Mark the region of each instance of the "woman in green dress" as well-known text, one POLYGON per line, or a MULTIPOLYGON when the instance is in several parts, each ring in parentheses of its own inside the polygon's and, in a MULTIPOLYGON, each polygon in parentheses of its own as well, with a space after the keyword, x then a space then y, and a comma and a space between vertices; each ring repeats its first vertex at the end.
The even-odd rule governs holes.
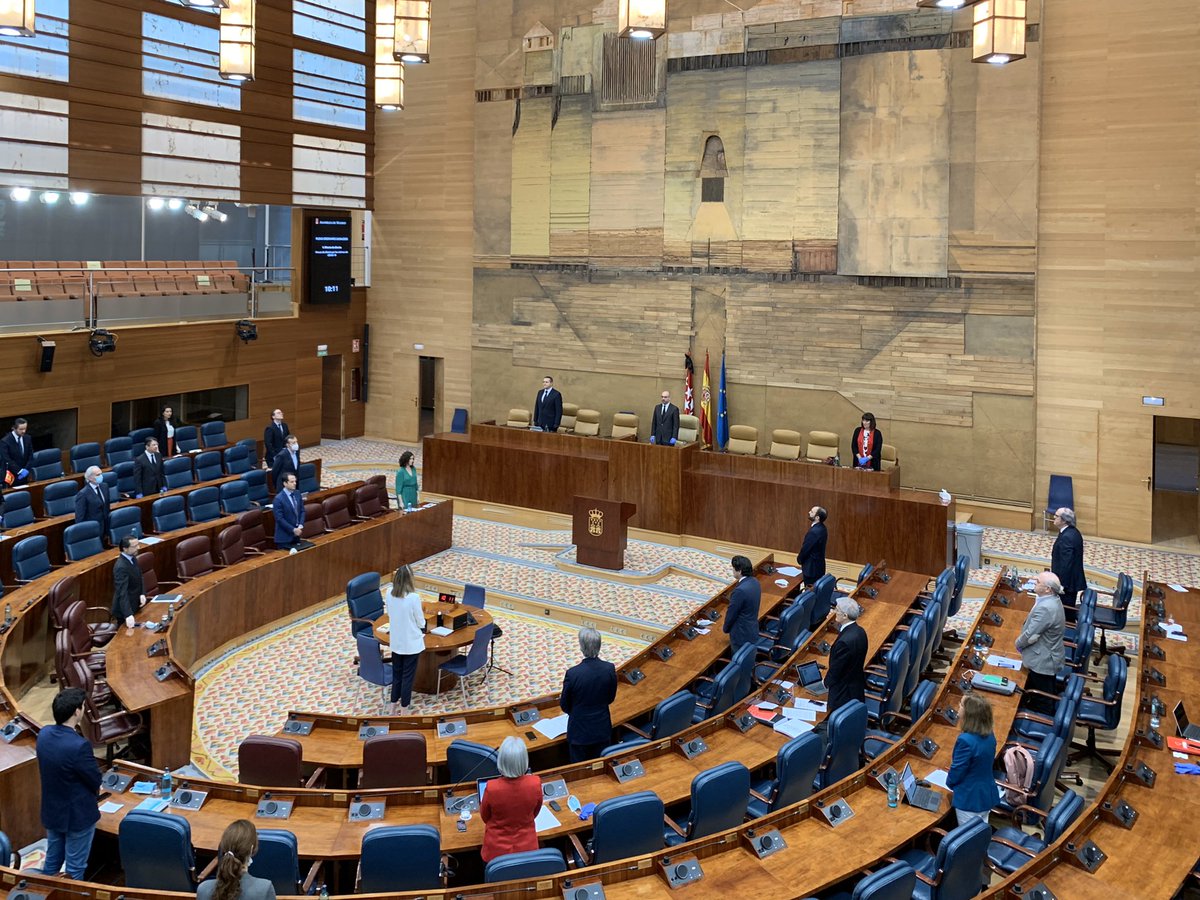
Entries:
POLYGON ((401 509, 407 509, 416 508, 418 501, 418 479, 414 463, 414 453, 406 450, 399 458, 399 467, 395 475, 395 490, 399 505, 401 509))

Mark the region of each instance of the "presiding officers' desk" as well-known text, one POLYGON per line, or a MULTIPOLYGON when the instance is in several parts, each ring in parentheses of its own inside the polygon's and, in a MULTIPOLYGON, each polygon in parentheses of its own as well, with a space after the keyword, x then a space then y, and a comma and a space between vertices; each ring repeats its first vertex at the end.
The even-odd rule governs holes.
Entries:
MULTIPOLYGON (((485 609, 469 608, 461 604, 445 602, 423 602, 423 611, 426 622, 425 649, 420 656, 414 679, 413 690, 423 693, 435 693, 438 686, 438 669, 440 665, 456 656, 463 647, 472 644, 477 630, 493 622, 491 614, 485 609), (456 629, 445 635, 432 634, 432 629, 437 626, 439 614, 447 619, 456 615, 464 615, 470 612, 475 624, 456 629)), ((390 621, 386 612, 375 621, 373 629, 375 637, 386 647, 390 641, 390 621)), ((441 681, 442 687, 451 688, 457 685, 459 679, 454 674, 444 673, 441 681)), ((390 592, 390 585, 385 589, 390 592)))
POLYGON ((800 547, 808 520, 796 512, 820 505, 829 511, 829 557, 846 560, 886 558, 894 568, 934 575, 946 565, 946 524, 955 520, 955 505, 943 506, 935 495, 899 488, 899 469, 882 472, 702 451, 697 445, 667 447, 636 442, 527 431, 487 424, 471 424, 469 434, 438 434, 423 440, 423 489, 430 492, 570 515, 573 496, 589 496, 635 503, 638 511, 629 522, 632 527, 772 548, 800 547))

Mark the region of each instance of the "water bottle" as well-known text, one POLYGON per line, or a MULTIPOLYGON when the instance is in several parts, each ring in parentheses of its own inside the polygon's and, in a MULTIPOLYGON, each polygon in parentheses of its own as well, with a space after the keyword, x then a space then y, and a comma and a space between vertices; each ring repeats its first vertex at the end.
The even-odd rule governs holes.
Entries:
POLYGON ((319 900, 329 900, 329 893, 326 885, 323 883, 321 886, 319 894, 319 900))
POLYGON ((160 780, 160 785, 161 793, 164 798, 170 798, 173 792, 172 777, 170 767, 165 767, 160 780))
POLYGON ((886 777, 887 793, 887 800, 889 808, 896 808, 898 805, 898 783, 896 773, 893 771, 887 773, 886 777))
POLYGON ((1152 697, 1150 704, 1150 725, 1153 730, 1158 730, 1161 723, 1161 716, 1164 706, 1162 702, 1157 695, 1152 697))
POLYGON ((170 603, 168 607, 167 617, 167 621, 169 622, 173 621, 175 613, 175 603, 170 603))
POLYGON ((13 619, 12 615, 11 604, 6 603, 4 610, 4 620, 5 624, 10 624, 13 619))

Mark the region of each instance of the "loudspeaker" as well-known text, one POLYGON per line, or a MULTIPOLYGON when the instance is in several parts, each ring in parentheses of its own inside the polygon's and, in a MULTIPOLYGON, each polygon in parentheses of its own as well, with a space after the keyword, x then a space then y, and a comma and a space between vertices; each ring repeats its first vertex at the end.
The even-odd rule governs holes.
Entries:
POLYGON ((455 798, 451 793, 447 793, 443 802, 444 809, 447 815, 457 817, 464 810, 469 810, 476 813, 479 808, 479 796, 476 790, 455 798))
POLYGON ((688 759, 692 759, 708 750, 708 746, 700 736, 696 736, 692 738, 677 738, 676 745, 683 755, 688 759))
POLYGON ((739 730, 740 732, 744 733, 751 729, 755 724, 757 720, 748 712, 743 712, 739 714, 730 714, 728 718, 739 730))
POLYGON ((154 676, 160 683, 166 680, 172 675, 175 670, 171 663, 166 663, 154 671, 154 676))
POLYGON ((39 366, 38 372, 45 373, 52 371, 56 347, 56 343, 51 340, 47 340, 39 338, 40 347, 39 366))
POLYGON ((1153 787, 1156 780, 1156 772, 1142 761, 1132 761, 1127 763, 1124 768, 1124 773, 1129 776, 1137 780, 1147 787, 1153 787))
POLYGON ((543 799, 547 801, 568 796, 568 791, 565 780, 561 778, 556 778, 542 783, 542 791, 543 799))
POLYGON ((673 649, 670 646, 662 645, 657 647, 652 651, 656 657, 663 661, 666 661, 672 658, 675 654, 673 649))
POLYGON ((8 895, 9 900, 45 900, 49 895, 48 890, 39 889, 35 890, 27 887, 25 880, 22 879, 14 890, 11 890, 8 895))
POLYGON ((632 759, 624 762, 615 762, 611 764, 612 772, 620 784, 644 776, 645 772, 644 768, 640 761, 636 759, 632 759))
POLYGON ((817 808, 821 816, 821 820, 832 827, 836 827, 845 821, 854 816, 854 812, 847 802, 842 798, 838 798, 830 802, 824 803, 818 801, 817 808))
POLYGON ((352 801, 349 807, 349 821, 363 821, 380 820, 384 818, 386 809, 386 800, 378 800, 364 801, 356 796, 352 801))
POLYGON ((315 723, 308 721, 303 721, 296 719, 293 715, 289 715, 289 717, 282 729, 285 733, 290 734, 304 736, 311 734, 315 723))
POLYGON ((121 773, 115 770, 111 770, 102 777, 102 787, 111 793, 123 793, 132 781, 132 776, 121 773))
POLYGON ((358 733, 358 739, 365 740, 377 736, 389 733, 389 726, 385 724, 373 725, 364 722, 360 727, 358 733))
POLYGON ((685 860, 673 860, 669 858, 663 858, 661 862, 661 872, 669 887, 673 889, 698 881, 704 876, 697 858, 693 857, 685 860))
POLYGON ((699 633, 695 627, 691 625, 687 625, 680 633, 681 636, 688 641, 692 641, 699 636, 699 633))
POLYGON ((28 726, 18 715, 0 729, 0 739, 2 739, 7 743, 11 743, 21 734, 28 729, 28 726))
POLYGON ((636 685, 646 677, 640 668, 634 668, 626 670, 623 673, 624 678, 632 685, 636 685))
POLYGON ((200 809, 208 795, 207 792, 195 790, 187 788, 181 788, 175 792, 169 804, 172 808, 192 810, 195 811, 200 809))
POLYGON ((585 885, 572 885, 569 880, 564 882, 564 888, 562 894, 563 900, 605 900, 605 894, 601 883, 597 882, 585 885))
POLYGON ((762 859, 787 847, 786 843, 777 829, 772 828, 764 830, 749 829, 742 835, 748 847, 758 858, 762 859))
POLYGON ((1150 729, 1138 728, 1135 732, 1135 736, 1136 740, 1139 745, 1148 745, 1160 750, 1163 745, 1163 739, 1162 735, 1158 730, 1151 728, 1150 729))
POLYGON ((518 726, 530 725, 540 720, 540 711, 535 707, 528 707, 514 710, 512 715, 514 723, 518 726))
POLYGON ((931 738, 927 737, 914 737, 909 739, 909 745, 926 759, 931 759, 937 752, 939 748, 938 743, 931 738))
POLYGON ((1143 680, 1162 686, 1166 686, 1167 682, 1166 677, 1162 672, 1149 665, 1143 672, 1143 680))
POLYGON ((1152 658, 1158 660, 1166 660, 1166 654, 1162 647, 1157 644, 1147 642, 1145 646, 1145 654, 1148 658, 1152 658))
POLYGON ((1027 890, 1019 885, 1013 886, 1013 893, 1019 896, 1023 896, 1032 900, 1057 900, 1056 895, 1047 888, 1044 883, 1040 882, 1027 890))
POLYGON ((290 799, 274 799, 268 791, 260 800, 255 813, 256 817, 283 820, 288 819, 292 810, 294 801, 290 799))
POLYGON ((437 723, 437 733, 439 737, 452 737, 462 735, 467 732, 467 724, 465 719, 455 719, 437 723))

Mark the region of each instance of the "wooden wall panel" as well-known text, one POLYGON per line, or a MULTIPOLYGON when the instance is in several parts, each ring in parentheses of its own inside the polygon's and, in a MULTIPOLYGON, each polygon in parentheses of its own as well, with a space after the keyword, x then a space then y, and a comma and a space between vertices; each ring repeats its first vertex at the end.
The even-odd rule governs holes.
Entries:
POLYGON ((664 186, 663 177, 666 117, 662 109, 602 114, 595 117, 592 137, 590 250, 593 260, 602 265, 657 265, 662 259, 664 186))
POLYGON ((552 104, 549 99, 521 103, 520 123, 512 139, 512 163, 511 254, 514 258, 544 261, 550 257, 551 159, 551 128, 552 104))

